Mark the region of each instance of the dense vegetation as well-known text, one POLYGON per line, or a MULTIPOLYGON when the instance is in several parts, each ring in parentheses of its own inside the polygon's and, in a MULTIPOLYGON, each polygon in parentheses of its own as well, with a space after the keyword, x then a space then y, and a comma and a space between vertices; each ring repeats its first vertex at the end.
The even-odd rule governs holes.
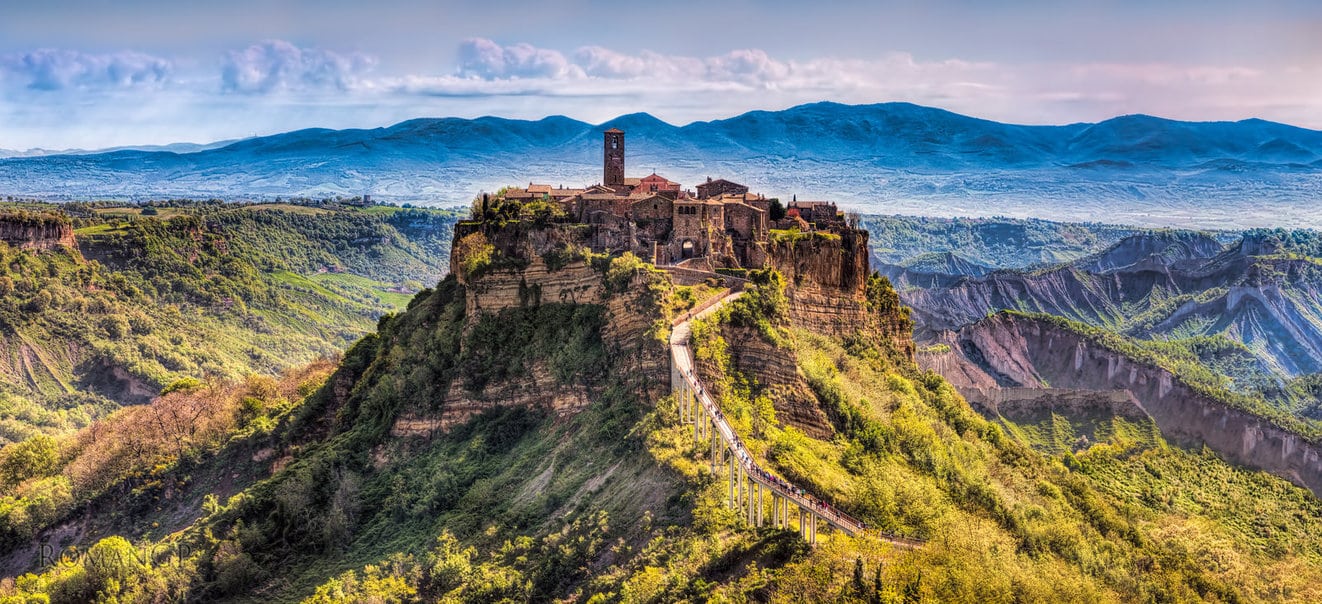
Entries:
MULTIPOLYGON (((11 590, 48 592, 56 601, 75 601, 101 592, 129 601, 159 597, 170 589, 189 591, 194 598, 215 599, 243 594, 260 599, 308 594, 328 577, 394 551, 417 552, 416 560, 402 554, 387 562, 389 578, 361 583, 350 575, 336 581, 389 590, 405 579, 427 580, 412 593, 459 594, 468 601, 488 601, 501 594, 525 598, 554 593, 585 577, 584 561, 608 549, 620 531, 612 526, 617 515, 627 527, 638 519, 637 501, 602 506, 581 494, 589 482, 624 462, 633 468, 620 474, 657 473, 643 458, 626 459, 642 447, 641 434, 628 435, 644 408, 623 381, 607 372, 613 361, 602 354, 600 306, 548 304, 484 316, 465 334, 463 291, 452 278, 418 295, 404 315, 383 319, 378 332, 354 345, 327 386, 278 418, 280 439, 302 454, 283 471, 226 502, 211 500, 197 526, 180 534, 153 565, 133 567, 130 580, 91 579, 86 560, 73 560, 40 577, 22 578, 11 590), (530 370, 529 364, 554 356, 551 373, 558 384, 593 387, 594 405, 566 424, 553 422, 541 412, 522 408, 489 411, 437 440, 391 438, 390 427, 402 413, 438 413, 452 382, 463 382, 469 367, 502 368, 489 379, 516 379, 530 370), (523 485, 548 462, 563 469, 530 492, 523 485), (473 543, 501 550, 500 564, 483 563, 472 552, 473 543), (524 357, 502 358, 512 343, 527 350, 524 357), (455 567, 435 577, 438 555, 455 567), (559 507, 569 515, 566 524, 546 515, 559 507), (346 381, 355 385, 348 395, 332 386, 346 381), (538 537, 510 541, 512 531, 538 537), (527 326, 526 333, 510 332, 510 325, 527 326)), ((155 539, 160 535, 149 531, 140 538, 155 539)), ((343 589, 340 582, 320 590, 343 589)))
MULTIPOLYGON (((717 601, 1301 601, 1322 596, 1322 551, 1312 535, 1322 528, 1322 508, 1312 496, 1275 477, 1230 468, 1212 455, 1169 449, 1154 435, 1138 441, 1125 429, 1082 451, 1042 455, 1030 449, 1033 432, 980 418, 939 376, 920 372, 883 342, 855 338, 840 342, 790 326, 778 275, 760 272, 744 298, 694 328, 697 353, 732 425, 764 464, 876 526, 929 540, 923 548, 903 551, 873 538, 822 534, 820 547, 809 549, 791 532, 749 528, 724 506, 724 482, 709 472, 669 396, 651 407, 625 384, 612 356, 602 357, 594 307, 550 304, 483 317, 466 333, 462 290, 452 278, 418 296, 405 314, 383 320, 379 332, 357 343, 322 389, 292 404, 249 404, 254 385, 234 385, 226 417, 244 418, 252 406, 267 420, 230 420, 231 443, 194 458, 220 460, 258 429, 266 441, 294 454, 291 463, 226 501, 208 498, 193 526, 180 532, 140 529, 131 540, 111 536, 42 574, 0 585, 0 596, 50 595, 53 602, 117 598, 122 602, 175 596, 209 600, 421 602, 573 599, 592 602, 717 601), (467 361, 505 368, 487 381, 516 379, 554 353, 558 342, 576 342, 555 383, 594 382, 597 394, 586 411, 559 420, 535 409, 494 407, 445 433, 424 437, 391 437, 391 424, 409 413, 441 412, 449 385, 467 376, 467 361), (724 339, 727 329, 750 329, 793 358, 838 435, 818 441, 780 420, 760 384, 734 364, 724 339), (507 344, 528 351, 513 360, 497 359, 507 344), (543 325, 576 316, 585 320, 550 328, 543 325), (495 327, 522 325, 514 336, 495 327)), ((25 468, 21 484, 67 475, 77 462, 0 463, 25 468)), ((34 442, 22 460, 49 458, 50 443, 34 442)), ((694 290, 671 289, 670 298, 697 298, 694 290)), ((687 304, 664 299, 654 313, 687 304)), ((169 469, 148 476, 178 480, 169 469)))
MULTIPOLYGON (((735 430, 763 465, 883 530, 927 540, 921 549, 902 549, 882 539, 825 533, 812 549, 790 531, 750 528, 724 505, 725 482, 710 471, 670 396, 651 397, 633 364, 603 338, 611 318, 601 304, 526 303, 497 313, 467 316, 464 287, 454 275, 423 291, 348 350, 333 372, 325 363, 272 378, 177 380, 151 405, 122 409, 74 434, 34 437, 0 451, 0 540, 8 553, 61 521, 87 529, 57 563, 0 583, 0 602, 298 601, 467 602, 571 600, 586 602, 739 601, 807 602, 1316 601, 1322 597, 1322 507, 1312 495, 1270 475, 1234 469, 1209 454, 1171 449, 1147 426, 1123 421, 1086 429, 1093 443, 1074 448, 1081 426, 1041 426, 983 419, 939 376, 919 369, 889 343, 864 335, 832 339, 792 325, 784 279, 776 271, 751 271, 745 296, 694 326, 694 348, 705 379, 735 430), (776 356, 791 359, 804 388, 801 403, 821 409, 835 432, 830 439, 812 438, 778 412, 771 388, 735 362, 728 339, 735 333, 759 338, 776 356), (586 408, 562 415, 506 400, 504 387, 532 382, 543 392, 588 392, 586 408)), ((668 319, 719 292, 713 283, 676 288, 633 255, 605 258, 568 253, 557 270, 586 261, 610 294, 638 296, 635 311, 663 340, 668 319)), ((904 325, 908 315, 888 281, 874 275, 866 285, 867 309, 904 325)), ((1227 355, 1226 343, 1209 338, 1133 354, 1164 355, 1175 363, 1227 355)), ((130 285, 186 307, 200 304, 191 289, 163 288, 160 274, 130 285)), ((467 275, 476 278, 500 260, 490 254, 467 275)), ((465 252, 481 254, 487 244, 474 238, 465 252)))
POLYGON ((438 279, 448 266, 448 240, 455 217, 450 212, 383 207, 333 210, 298 206, 202 203, 162 206, 154 218, 143 218, 141 209, 79 205, 6 209, 1 219, 14 226, 59 219, 75 228, 76 248, 24 249, 0 244, 0 366, 5 385, 0 391, 0 444, 19 441, 40 432, 55 434, 82 426, 121 404, 144 402, 178 379, 233 379, 253 373, 270 375, 339 351, 371 328, 380 315, 402 308, 411 293, 438 279))
MULTIPOLYGON (((913 553, 860 554, 858 544, 814 555, 777 571, 766 571, 746 586, 763 585, 802 597, 801 577, 814 576, 812 598, 850 597, 849 553, 864 557, 867 569, 881 564, 885 599, 899 600, 906 588, 934 601, 1243 600, 1307 600, 1313 598, 1322 575, 1322 549, 1309 533, 1322 527, 1322 507, 1310 493, 1263 473, 1234 470, 1211 455, 1168 449, 1151 427, 1117 430, 1079 456, 1041 457, 996 425, 975 414, 941 378, 919 372, 884 346, 865 341, 836 342, 776 321, 781 349, 797 357, 800 370, 839 434, 832 442, 817 441, 779 421, 762 385, 733 365, 720 318, 694 330, 700 358, 714 368, 710 380, 725 413, 752 451, 787 479, 806 486, 877 527, 929 539, 928 545, 913 553), (1204 475, 1214 484, 1189 485, 1204 475), (1270 492, 1270 503, 1256 501, 1261 492, 1270 492)), ((730 325, 753 308, 741 303, 728 310, 730 325)), ((674 446, 687 447, 681 434, 674 446)))

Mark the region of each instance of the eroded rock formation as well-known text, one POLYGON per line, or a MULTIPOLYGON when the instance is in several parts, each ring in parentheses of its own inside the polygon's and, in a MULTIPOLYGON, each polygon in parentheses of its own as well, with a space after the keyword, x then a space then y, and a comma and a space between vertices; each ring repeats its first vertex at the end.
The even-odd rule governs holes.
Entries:
POLYGON ((1232 463, 1269 471, 1322 495, 1322 446, 1257 415, 1229 405, 1191 387, 1165 369, 1131 359, 1053 321, 1002 313, 941 337, 950 350, 918 356, 921 365, 941 373, 971 401, 992 408, 998 403, 990 393, 1006 388, 1044 390, 1048 388, 1095 392, 1122 392, 1155 421, 1166 439, 1180 446, 1196 448, 1204 445, 1232 463))
POLYGON ((74 233, 71 224, 66 217, 52 214, 27 212, 0 212, 0 241, 16 248, 39 250, 53 250, 62 247, 75 248, 74 233))

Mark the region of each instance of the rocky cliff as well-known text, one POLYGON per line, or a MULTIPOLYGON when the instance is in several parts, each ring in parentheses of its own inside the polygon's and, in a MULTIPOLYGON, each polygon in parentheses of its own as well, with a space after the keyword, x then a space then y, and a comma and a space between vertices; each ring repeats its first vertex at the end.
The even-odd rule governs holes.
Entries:
POLYGON ((834 336, 852 336, 860 332, 888 340, 898 349, 909 355, 913 353, 912 328, 906 311, 900 313, 898 308, 882 310, 869 307, 866 291, 870 270, 866 230, 845 229, 838 233, 814 233, 791 237, 773 238, 768 247, 768 263, 786 278, 790 319, 794 324, 816 332, 834 336))
POLYGON ((16 248, 40 250, 51 250, 63 247, 75 248, 74 233, 70 222, 66 216, 42 212, 16 212, 6 211, 0 213, 0 241, 16 248))
MULTIPOLYGON (((452 256, 452 269, 463 289, 466 332, 482 321, 502 316, 502 312, 533 309, 550 304, 599 306, 605 319, 598 335, 621 384, 651 401, 664 395, 669 378, 669 356, 663 341, 653 333, 662 319, 657 292, 671 286, 664 275, 643 267, 626 276, 627 282, 608 284, 602 266, 595 266, 569 252, 582 248, 591 230, 564 224, 491 227, 471 222, 456 229, 456 241, 478 232, 492 248, 492 264, 475 274, 464 270, 465 255, 458 245, 452 256)), ((575 413, 589 405, 600 393, 604 384, 562 382, 545 362, 537 362, 516 379, 499 380, 474 391, 458 380, 451 383, 443 400, 438 403, 439 414, 406 413, 397 420, 392 430, 398 435, 418 435, 449 428, 486 409, 503 406, 522 406, 548 409, 560 416, 575 413)))
MULTIPOLYGON (((674 284, 671 277, 647 266, 633 268, 626 284, 607 277, 612 260, 599 256, 584 260, 583 250, 590 248, 601 231, 595 225, 470 222, 457 225, 450 269, 463 289, 466 325, 470 328, 485 317, 546 304, 594 305, 602 307, 606 320, 599 334, 609 356, 634 388, 645 392, 650 401, 664 394, 669 356, 656 334, 658 321, 663 321, 659 300, 674 284)), ((813 332, 840 337, 861 335, 885 340, 904 355, 913 356, 911 323, 892 290, 885 288, 893 303, 882 306, 870 298, 867 231, 849 229, 841 233, 806 233, 774 240, 768 245, 768 263, 785 277, 789 323, 813 332)), ((530 367, 523 379, 499 381, 475 393, 458 383, 450 385, 439 415, 406 414, 395 423, 396 434, 420 434, 444 430, 492 406, 533 406, 551 409, 560 414, 574 413, 588 405, 597 393, 590 386, 560 384, 544 364, 530 367)), ((813 436, 828 438, 834 431, 796 367, 793 353, 773 347, 754 330, 734 328, 727 334, 736 366, 766 387, 779 416, 813 436)), ((693 272, 710 279, 711 273, 679 270, 675 280, 693 280, 693 272)))
POLYGON ((1153 418, 1167 440, 1184 447, 1208 447, 1230 462, 1268 471, 1322 494, 1322 446, 1253 413, 1230 406, 1190 386, 1165 369, 1134 360, 1056 322, 1032 317, 1002 313, 941 337, 950 350, 920 355, 920 364, 941 373, 973 402, 995 408, 996 389, 1063 389, 1105 393, 1124 392, 1142 412, 1153 418))

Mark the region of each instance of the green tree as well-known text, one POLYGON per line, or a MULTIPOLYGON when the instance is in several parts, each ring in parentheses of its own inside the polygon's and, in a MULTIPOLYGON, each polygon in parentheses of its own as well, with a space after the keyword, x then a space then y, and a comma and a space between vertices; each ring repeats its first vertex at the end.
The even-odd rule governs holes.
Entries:
POLYGON ((97 594, 99 601, 115 598, 125 590, 126 584, 135 583, 139 575, 145 570, 131 543, 119 536, 112 536, 100 541, 88 550, 84 564, 88 583, 88 590, 97 594))
POLYGON ((0 455, 0 478, 13 486, 31 478, 50 476, 59 469, 59 449, 57 440, 47 435, 39 434, 6 448, 0 455))

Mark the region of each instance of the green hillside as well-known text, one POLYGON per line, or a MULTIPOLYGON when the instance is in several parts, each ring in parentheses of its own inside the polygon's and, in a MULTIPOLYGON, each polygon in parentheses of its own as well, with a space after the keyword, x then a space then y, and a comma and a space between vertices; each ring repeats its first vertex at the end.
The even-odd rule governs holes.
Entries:
MULTIPOLYGON (((81 204, 42 207, 71 225, 77 246, 43 250, 0 244, 0 377, 0 443, 21 440, 37 432, 57 433, 82 426, 121 404, 145 402, 175 380, 231 380, 251 373, 271 375, 322 357, 333 357, 373 327, 380 316, 402 309, 411 293, 437 281, 448 268, 448 242, 455 216, 445 211, 305 208, 300 206, 182 203, 158 209, 153 217, 142 216, 142 208, 91 207, 81 204)), ((14 210, 13 217, 38 215, 31 209, 14 210)))
MULTIPOLYGON (((1315 601, 1322 596, 1322 506, 1308 493, 1272 476, 1232 468, 1211 456, 1117 436, 1078 453, 1044 455, 973 411, 941 377, 920 371, 883 341, 827 338, 790 323, 774 278, 694 328, 696 354, 728 420, 765 466, 879 528, 927 541, 911 551, 871 537, 850 538, 826 532, 812 549, 792 532, 750 528, 724 506, 725 480, 709 472, 669 396, 654 401, 632 385, 633 371, 618 354, 604 354, 602 304, 543 304, 467 318, 464 287, 449 277, 351 348, 332 375, 312 370, 271 384, 249 382, 217 393, 172 394, 160 411, 210 399, 208 432, 181 440, 167 434, 141 440, 155 462, 127 468, 83 436, 6 454, 5 487, 23 495, 0 502, 0 510, 56 510, 96 509, 94 528, 67 543, 92 550, 0 588, 0 597, 133 602, 169 598, 203 601, 563 601, 606 602, 719 601, 817 602, 1315 601), (564 416, 526 407, 494 405, 450 429, 410 435, 396 432, 400 418, 439 417, 452 387, 476 391, 536 375, 553 376, 543 388, 582 388, 593 394, 586 409, 564 416), (816 440, 776 415, 767 388, 730 354, 729 336, 752 333, 794 365, 837 435, 816 440), (77 480, 96 468, 118 468, 109 484, 77 480), (66 503, 34 504, 46 493, 64 493, 66 503), (149 565, 128 554, 147 550, 149 565)), ((651 292, 628 311, 660 320, 684 293, 650 271, 638 271, 630 289, 651 292)), ((128 430, 124 409, 102 423, 109 430, 128 430)))

